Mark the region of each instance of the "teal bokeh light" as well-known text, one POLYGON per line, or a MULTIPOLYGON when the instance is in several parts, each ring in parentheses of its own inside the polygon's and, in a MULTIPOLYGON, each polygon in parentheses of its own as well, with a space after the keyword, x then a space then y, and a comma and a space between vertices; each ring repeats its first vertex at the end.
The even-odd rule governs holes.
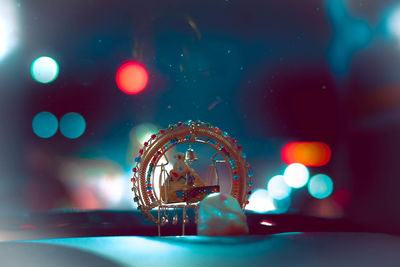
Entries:
POLYGON ((49 83, 53 81, 57 78, 59 72, 59 68, 58 64, 53 58, 44 56, 38 58, 34 60, 31 66, 31 74, 34 80, 40 83, 49 83))
POLYGON ((44 138, 48 138, 52 136, 57 132, 58 126, 58 120, 52 113, 44 111, 39 113, 33 118, 32 125, 33 132, 39 137, 44 138))
POLYGON ((311 195, 315 198, 320 199, 326 198, 326 197, 330 196, 333 190, 333 183, 330 177, 326 175, 322 174, 318 174, 314 176, 313 176, 310 181, 308 185, 308 190, 311 195))
POLYGON ((372 39, 372 28, 365 19, 360 19, 351 12, 346 0, 325 0, 328 18, 332 26, 333 36, 327 55, 331 71, 339 78, 343 78, 347 76, 351 66, 351 62, 356 53, 360 51, 369 45, 372 39))
POLYGON ((86 123, 84 118, 78 113, 72 112, 66 114, 61 118, 60 123, 60 130, 63 135, 68 138, 73 139, 80 137, 85 131, 86 127, 86 123))

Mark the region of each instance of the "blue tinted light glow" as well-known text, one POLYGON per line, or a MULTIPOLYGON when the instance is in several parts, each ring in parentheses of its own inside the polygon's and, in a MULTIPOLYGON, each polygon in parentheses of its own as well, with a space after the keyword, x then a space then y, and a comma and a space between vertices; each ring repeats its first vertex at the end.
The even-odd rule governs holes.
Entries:
POLYGON ((9 50, 10 46, 9 37, 9 32, 7 23, 4 20, 0 19, 0 59, 4 57, 9 50))
POLYGON ((49 83, 53 81, 57 78, 59 70, 58 64, 55 60, 50 57, 49 57, 43 56, 45 57, 40 57, 33 61, 33 62, 31 66, 31 74, 34 80, 40 83, 49 83))
POLYGON ((274 202, 272 198, 266 189, 255 189, 249 198, 249 203, 250 204, 246 205, 246 210, 250 210, 256 212, 261 213, 273 211, 276 209, 274 202))
POLYGON ((155 125, 151 123, 142 123, 134 128, 133 131, 137 141, 141 144, 151 139, 151 135, 157 133, 158 131, 158 127, 155 125))
POLYGON ((275 214, 279 214, 286 213, 289 209, 291 205, 291 197, 289 196, 283 199, 277 200, 279 199, 274 199, 274 204, 276 208, 276 210, 274 212, 275 214))
POLYGON ((86 127, 86 123, 84 119, 79 113, 71 112, 66 114, 61 118, 60 123, 60 130, 63 135, 68 138, 73 139, 80 137, 85 131, 86 127))
POLYGON ((311 178, 309 183, 308 186, 308 190, 311 195, 315 198, 320 199, 326 198, 326 197, 330 196, 333 190, 333 183, 330 177, 326 175, 322 174, 317 174, 311 178))
POLYGON ((286 198, 290 195, 291 191, 291 187, 290 187, 285 183, 284 178, 282 175, 277 175, 273 177, 268 181, 267 187, 269 194, 275 199, 280 200, 286 198))
POLYGON ((39 113, 33 118, 32 125, 33 132, 39 137, 44 138, 48 138, 52 136, 57 132, 58 126, 58 120, 52 113, 44 111, 39 113))
POLYGON ((390 32, 394 37, 400 41, 400 7, 399 7, 392 13, 388 20, 388 27, 390 32))
POLYGON ((18 15, 15 1, 11 0, 1 0, 0 3, 0 61, 4 59, 18 44, 19 39, 18 35, 19 31, 18 22, 18 15))
POLYGON ((328 51, 328 62, 333 73, 339 76, 345 76, 349 70, 351 61, 354 55, 369 44, 372 38, 372 30, 366 20, 359 19, 351 14, 347 5, 348 1, 342 0, 326 0, 326 8, 330 22, 331 22, 333 30, 333 35, 332 42, 328 51))

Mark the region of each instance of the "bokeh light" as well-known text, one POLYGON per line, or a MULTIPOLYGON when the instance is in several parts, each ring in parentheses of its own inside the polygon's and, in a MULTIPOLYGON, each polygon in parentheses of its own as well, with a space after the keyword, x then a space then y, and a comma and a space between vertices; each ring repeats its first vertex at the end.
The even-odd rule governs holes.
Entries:
POLYGON ((34 60, 31 66, 31 74, 34 80, 40 83, 45 83, 43 84, 49 83, 53 81, 57 78, 59 72, 59 68, 58 64, 53 58, 45 56, 38 58, 34 60))
POLYGON ((390 32, 394 37, 400 41, 400 7, 398 7, 390 16, 388 20, 388 27, 390 32))
POLYGON ((148 81, 148 74, 146 69, 141 65, 137 63, 132 61, 128 61, 120 66, 116 74, 116 82, 119 89, 124 92, 128 94, 136 94, 144 90, 147 85, 148 81))
POLYGON ((373 32, 367 20, 361 18, 353 15, 349 4, 347 0, 325 0, 327 15, 332 26, 332 38, 330 46, 327 51, 328 62, 333 73, 339 78, 343 78, 349 74, 351 63, 354 57, 354 55, 369 45, 373 37, 373 32))
POLYGON ((291 205, 292 201, 291 197, 289 195, 288 197, 281 199, 274 199, 274 204, 276 208, 273 213, 278 214, 286 213, 289 209, 291 205))
POLYGON ((317 174, 312 177, 308 185, 308 190, 311 195, 315 198, 320 199, 326 198, 326 197, 330 196, 333 190, 333 183, 330 177, 324 174, 317 174))
POLYGON ((143 144, 145 142, 149 141, 152 135, 158 132, 158 130, 159 130, 157 126, 151 123, 143 123, 141 124, 140 124, 133 129, 133 133, 135 137, 139 144, 143 144))
POLYGON ((17 26, 17 16, 16 5, 13 0, 1 0, 0 3, 0 61, 17 45, 18 41, 18 34, 19 30, 17 26))
POLYGON ((138 205, 131 199, 132 193, 131 188, 132 184, 130 180, 131 175, 131 170, 124 171, 121 165, 108 159, 82 158, 64 158, 60 163, 59 168, 59 179, 63 181, 70 198, 60 202, 60 208, 72 206, 79 209, 127 209, 134 208, 138 205))
POLYGON ((307 168, 303 165, 299 163, 295 163, 291 164, 285 169, 284 174, 284 179, 285 183, 291 187, 296 188, 300 188, 306 185, 308 181, 309 177, 309 172, 307 168))
POLYGON ((44 138, 48 138, 52 136, 57 132, 58 126, 58 121, 56 117, 52 113, 45 111, 39 113, 33 118, 32 125, 33 132, 39 137, 44 138))
POLYGON ((100 178, 99 179, 98 183, 99 189, 101 193, 101 196, 106 199, 108 206, 118 205, 120 203, 122 198, 124 194, 124 190, 126 187, 125 181, 128 180, 126 176, 121 175, 117 176, 116 175, 114 176, 104 176, 100 178))
POLYGON ((252 193, 249 198, 249 203, 250 204, 246 205, 246 210, 250 210, 255 212, 262 213, 273 211, 276 209, 273 199, 270 195, 266 189, 264 189, 258 188, 260 189, 255 189, 252 193))
POLYGON ((86 123, 84 118, 78 113, 72 112, 66 114, 61 118, 60 123, 60 130, 63 135, 68 138, 73 139, 80 137, 85 131, 86 127, 86 123))
POLYGON ((284 178, 282 175, 276 175, 269 180, 267 185, 267 189, 270 195, 275 199, 280 200, 286 198, 290 195, 291 191, 291 187, 290 187, 285 183, 284 178))
POLYGON ((0 20, 0 59, 6 55, 9 45, 8 44, 8 34, 7 27, 6 23, 2 20, 0 20))
POLYGON ((282 160, 287 164, 300 163, 306 166, 322 166, 326 164, 330 161, 331 157, 331 151, 328 145, 322 142, 290 142, 283 147, 281 152, 282 160))

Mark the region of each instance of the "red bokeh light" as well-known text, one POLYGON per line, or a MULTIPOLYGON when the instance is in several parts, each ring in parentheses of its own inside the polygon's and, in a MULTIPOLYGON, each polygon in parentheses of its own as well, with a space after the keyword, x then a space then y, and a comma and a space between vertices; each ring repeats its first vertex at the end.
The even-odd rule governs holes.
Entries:
POLYGON ((329 162, 331 158, 331 151, 328 145, 322 142, 290 142, 283 147, 281 153, 282 159, 287 165, 294 163, 300 163, 306 166, 313 167, 323 166, 329 162))
POLYGON ((124 92, 128 94, 136 94, 144 90, 148 83, 148 73, 146 69, 140 64, 132 61, 128 61, 121 65, 118 70, 116 74, 116 82, 119 89, 124 92))

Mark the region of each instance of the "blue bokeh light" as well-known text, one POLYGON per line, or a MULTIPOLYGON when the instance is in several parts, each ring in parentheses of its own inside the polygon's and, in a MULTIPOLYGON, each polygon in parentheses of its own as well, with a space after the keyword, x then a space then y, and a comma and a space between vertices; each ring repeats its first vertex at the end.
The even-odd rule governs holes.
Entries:
POLYGON ((32 123, 32 128, 34 133, 39 137, 43 138, 47 138, 51 137, 57 132, 58 126, 58 121, 56 117, 52 113, 45 111, 39 113, 33 118, 32 123))
POLYGON ((341 0, 327 0, 326 5, 327 13, 332 26, 333 34, 332 42, 328 51, 328 61, 332 72, 339 77, 345 77, 347 74, 350 68, 351 61, 354 55, 369 45, 372 39, 372 30, 369 24, 364 19, 359 19, 351 14, 347 5, 347 1, 341 0))
POLYGON ((60 130, 62 134, 66 137, 71 139, 75 139, 79 137, 84 133, 86 128, 86 124, 85 120, 79 113, 71 112, 66 114, 61 118, 60 123, 60 130))
POLYGON ((274 204, 276 208, 273 213, 278 214, 282 214, 288 212, 289 209, 291 205, 292 201, 292 199, 290 195, 288 197, 281 199, 274 199, 274 204))
POLYGON ((312 177, 308 185, 308 190, 311 195, 315 198, 320 199, 326 198, 326 197, 330 196, 333 190, 333 183, 330 177, 324 174, 317 174, 312 177))

